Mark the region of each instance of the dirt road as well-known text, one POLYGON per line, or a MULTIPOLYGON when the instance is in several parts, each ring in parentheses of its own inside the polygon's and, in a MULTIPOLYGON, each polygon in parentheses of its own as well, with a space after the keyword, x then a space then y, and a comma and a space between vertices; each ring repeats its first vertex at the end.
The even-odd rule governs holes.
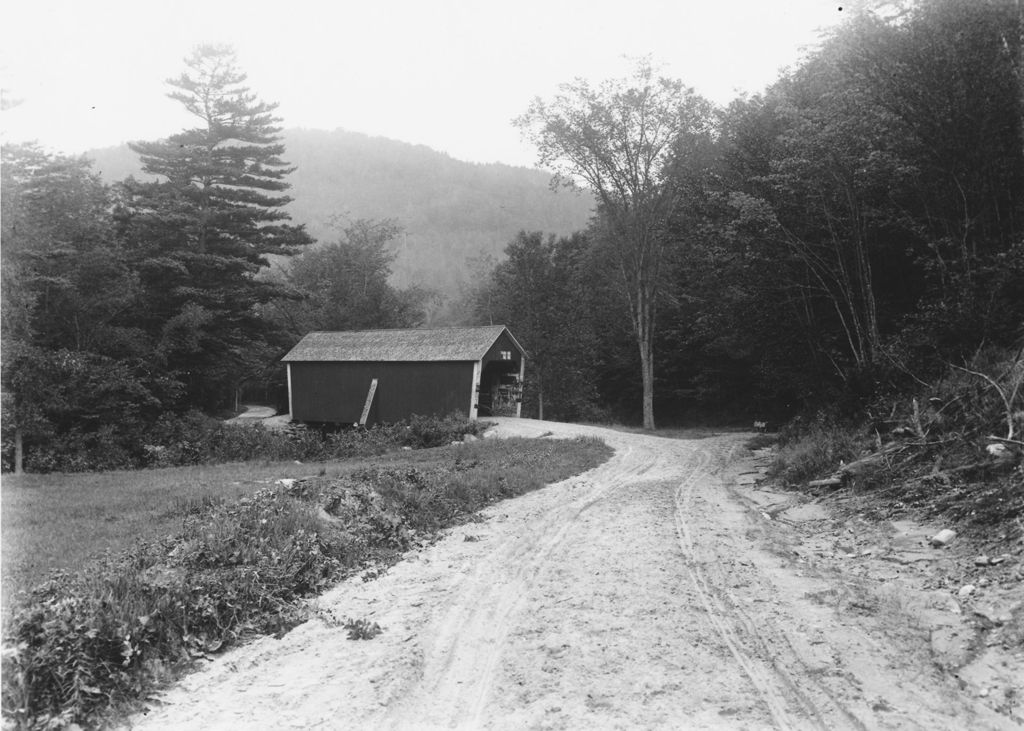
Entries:
POLYGON ((499 421, 498 434, 599 435, 615 448, 615 457, 594 471, 489 509, 482 522, 466 524, 373 581, 350 580, 319 599, 319 616, 279 640, 266 639, 224 655, 165 694, 147 715, 131 719, 136 728, 490 728, 494 729, 663 728, 925 729, 1020 728, 1011 719, 964 694, 911 644, 872 632, 871 623, 820 600, 836 587, 769 549, 757 523, 761 515, 733 489, 754 467, 736 435, 694 440, 672 440, 585 427, 511 419, 499 421), (378 622, 385 631, 370 641, 349 641, 342 624, 347 617, 378 622))

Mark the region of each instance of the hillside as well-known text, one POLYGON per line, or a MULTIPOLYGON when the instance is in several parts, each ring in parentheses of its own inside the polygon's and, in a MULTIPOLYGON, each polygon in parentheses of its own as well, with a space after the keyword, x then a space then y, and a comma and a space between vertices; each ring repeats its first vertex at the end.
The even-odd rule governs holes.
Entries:
MULTIPOLYGON (((321 241, 330 241, 336 234, 330 219, 339 215, 349 218, 395 218, 404 226, 406 234, 397 245, 398 255, 393 280, 398 285, 420 284, 453 295, 470 276, 469 261, 483 255, 498 256, 519 230, 536 230, 563 235, 585 227, 593 204, 589 197, 549 187, 550 175, 542 171, 499 164, 475 164, 454 159, 428 147, 341 130, 290 129, 284 132, 285 159, 298 168, 290 177, 292 202, 288 208, 295 222, 305 224, 312 235, 321 241)), ((95 168, 109 183, 140 172, 136 156, 125 146, 92 151, 87 155, 96 161, 95 168)))

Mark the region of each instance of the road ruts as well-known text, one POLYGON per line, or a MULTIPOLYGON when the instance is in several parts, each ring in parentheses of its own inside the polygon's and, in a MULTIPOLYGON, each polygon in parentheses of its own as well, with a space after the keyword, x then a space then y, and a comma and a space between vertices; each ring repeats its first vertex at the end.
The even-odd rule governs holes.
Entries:
POLYGON ((706 551, 694 540, 692 524, 695 512, 695 492, 698 485, 717 482, 712 469, 728 462, 737 445, 718 443, 715 450, 699 449, 694 454, 695 465, 680 482, 675 494, 675 512, 677 535, 687 573, 717 634, 728 647, 733 658, 750 681, 769 712, 776 727, 784 729, 810 728, 867 730, 865 724, 826 688, 816 683, 814 674, 800 661, 785 633, 761 621, 755 621, 728 588, 727 578, 721 571, 708 571, 704 566, 718 566, 717 555, 703 561, 706 551), (797 678, 789 668, 794 665, 803 670, 797 678))
POLYGON ((520 619, 524 605, 539 575, 545 570, 556 548, 571 535, 581 516, 614 488, 640 478, 660 458, 653 454, 639 455, 634 447, 625 445, 606 464, 573 481, 577 487, 570 500, 553 508, 532 522, 526 534, 505 536, 475 566, 465 588, 435 612, 440 616, 427 628, 421 681, 405 700, 394 705, 381 723, 388 728, 435 727, 481 728, 487 721, 486 708, 510 631, 520 619))
POLYGON ((829 587, 820 576, 806 576, 766 547, 756 520, 731 489, 729 466, 742 451, 743 434, 672 440, 639 433, 526 420, 500 419, 494 432, 499 436, 551 437, 598 436, 614 447, 614 456, 598 469, 484 510, 483 521, 456 527, 442 540, 405 559, 375 581, 349 580, 321 597, 317 617, 279 640, 267 639, 229 653, 163 695, 161 706, 129 720, 132 728, 276 729, 285 728, 338 729, 803 729, 1004 728, 1003 720, 968 704, 897 646, 873 636, 856 620, 807 598, 829 587), (385 631, 369 642, 349 642, 339 618, 358 617, 378 622, 385 631))

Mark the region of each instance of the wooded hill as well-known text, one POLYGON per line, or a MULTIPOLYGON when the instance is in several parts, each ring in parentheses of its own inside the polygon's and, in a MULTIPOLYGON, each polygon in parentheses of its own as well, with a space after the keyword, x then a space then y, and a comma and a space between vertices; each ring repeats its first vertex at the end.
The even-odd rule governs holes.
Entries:
MULTIPOLYGON (((289 177, 291 203, 284 209, 319 242, 337 241, 345 222, 360 219, 394 219, 405 231, 392 243, 397 254, 391 282, 400 287, 419 285, 450 295, 458 294, 473 275, 472 260, 488 256, 500 259, 503 250, 520 230, 540 230, 564 236, 586 227, 594 203, 588 195, 550 188, 551 175, 543 171, 500 164, 475 164, 455 159, 428 147, 342 130, 288 129, 282 135, 288 162, 298 167, 289 177)), ((138 156, 126 145, 87 152, 105 181, 112 184, 131 175, 144 178, 138 156)))

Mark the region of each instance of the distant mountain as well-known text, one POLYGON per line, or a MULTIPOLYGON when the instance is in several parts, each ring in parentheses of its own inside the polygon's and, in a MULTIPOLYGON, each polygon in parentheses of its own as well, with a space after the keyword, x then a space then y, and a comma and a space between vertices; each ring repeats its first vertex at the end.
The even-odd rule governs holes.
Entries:
MULTIPOLYGON (((472 276, 471 259, 489 254, 497 258, 519 229, 566 235, 586 227, 593 204, 592 197, 566 190, 552 191, 548 172, 499 164, 476 164, 456 160, 429 147, 340 130, 291 129, 284 132, 285 159, 298 168, 289 178, 293 202, 287 207, 295 223, 305 223, 310 233, 320 241, 332 241, 339 233, 330 224, 332 217, 397 219, 406 233, 397 246, 398 255, 393 280, 398 285, 420 284, 454 295, 472 276)), ((126 146, 90 151, 96 169, 108 183, 141 174, 137 157, 126 146)))

